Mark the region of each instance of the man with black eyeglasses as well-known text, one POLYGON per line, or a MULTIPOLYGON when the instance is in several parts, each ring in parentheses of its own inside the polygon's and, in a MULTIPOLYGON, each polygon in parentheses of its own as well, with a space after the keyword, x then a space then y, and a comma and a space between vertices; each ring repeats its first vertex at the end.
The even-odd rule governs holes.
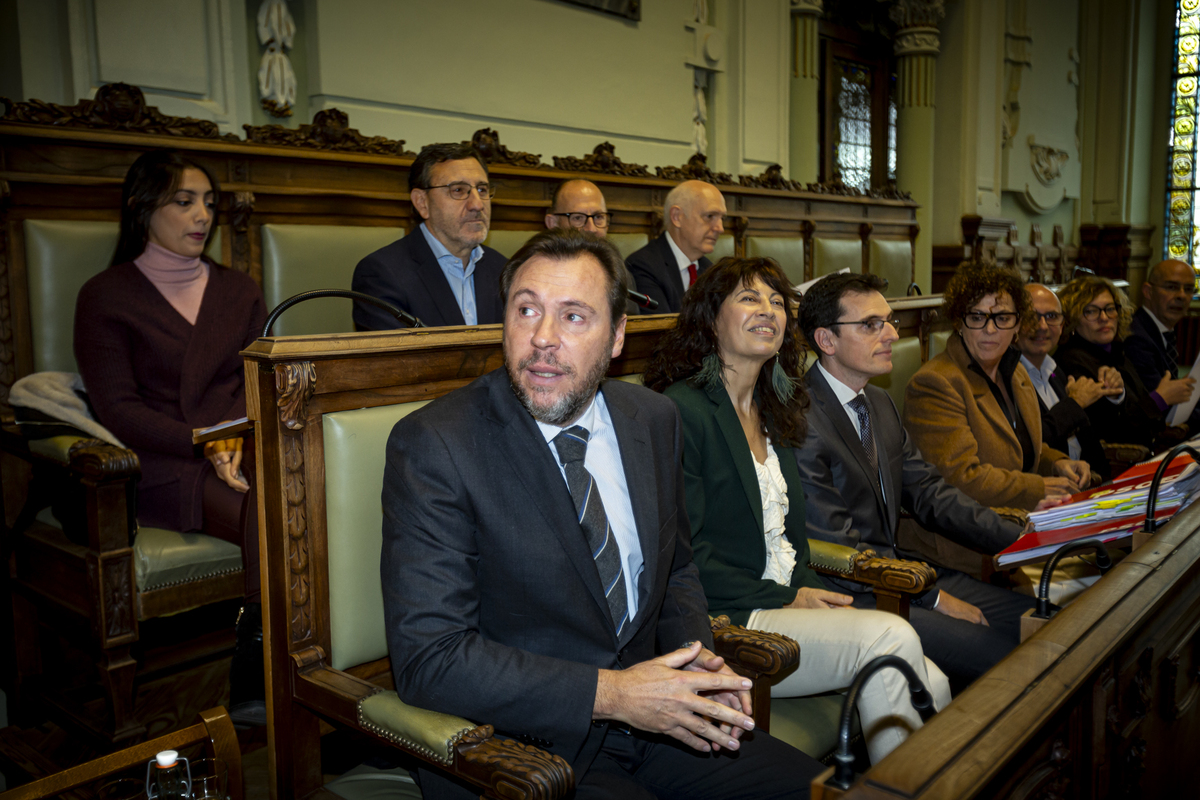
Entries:
MULTIPOLYGON (((1141 289, 1142 305, 1133 315, 1130 334, 1124 341, 1125 350, 1148 390, 1157 394, 1151 396, 1163 412, 1190 398, 1195 382, 1194 378, 1179 379, 1176 325, 1187 314, 1195 289, 1195 271, 1187 263, 1176 260, 1166 260, 1153 265, 1141 289)), ((1194 411, 1188 421, 1194 431, 1200 421, 1200 412, 1194 411)))
MULTIPOLYGON (((1014 542, 1023 531, 945 482, 935 466, 927 462, 909 436, 889 395, 868 380, 892 372, 892 346, 899 338, 879 275, 841 273, 826 276, 808 289, 800 303, 799 324, 819 361, 805 376, 812 404, 807 412, 808 432, 804 446, 795 451, 804 490, 807 536, 861 549, 872 549, 884 557, 930 560, 925 556, 903 551, 896 542, 903 508, 921 526, 975 550, 992 555, 1014 542)), ((1032 598, 987 584, 966 574, 935 563, 938 574, 937 588, 913 600, 909 620, 921 638, 924 651, 950 678, 956 692, 995 664, 1018 643, 1019 617, 1035 604, 1032 598)), ((826 578, 832 590, 851 594, 854 607, 875 608, 875 596, 860 584, 826 578)))
POLYGON ((1085 376, 1067 377, 1065 371, 1059 370, 1051 353, 1057 346, 1063 330, 1063 317, 1061 303, 1053 292, 1041 284, 1031 284, 1027 288, 1033 310, 1032 316, 1021 328, 1014 342, 1021 353, 1021 361, 1038 396, 1042 422, 1042 439, 1052 448, 1067 453, 1071 459, 1087 461, 1093 471, 1107 481, 1111 476, 1111 470, 1098 436, 1091 426, 1085 409, 1103 398, 1105 402, 1121 402, 1124 394, 1123 382, 1119 372, 1111 367, 1101 367, 1099 381, 1085 376))
MULTIPOLYGON (((599 187, 590 181, 578 179, 561 182, 554 192, 550 208, 544 218, 546 229, 573 227, 606 239, 611 217, 607 210, 606 201, 599 187)), ((635 316, 642 312, 640 308, 632 299, 626 299, 626 315, 635 316)), ((635 287, 635 280, 626 266, 627 283, 630 288, 635 287)))
MULTIPOLYGON (((488 235, 494 187, 490 184, 486 164, 472 144, 431 144, 423 148, 409 169, 410 203, 424 221, 405 237, 361 259, 354 272, 352 289, 383 299, 412 314, 429 327, 502 323, 503 307, 499 292, 499 278, 507 259, 497 251, 482 245, 488 235)), ((356 330, 383 330, 401 327, 401 323, 384 310, 370 304, 355 301, 353 315, 356 330)))

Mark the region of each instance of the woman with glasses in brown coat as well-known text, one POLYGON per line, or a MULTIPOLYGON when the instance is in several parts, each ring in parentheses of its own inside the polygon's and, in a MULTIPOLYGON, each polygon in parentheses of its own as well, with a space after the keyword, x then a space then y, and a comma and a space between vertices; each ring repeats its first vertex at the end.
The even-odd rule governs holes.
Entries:
POLYGON ((1030 313, 1030 302, 1020 276, 1011 270, 989 265, 963 265, 956 274, 945 292, 943 312, 955 327, 944 352, 929 360, 914 376, 907 387, 903 423, 927 461, 935 465, 946 480, 983 505, 1028 510, 1070 494, 1091 483, 1088 463, 1074 460, 1043 443, 1038 398, 1013 344, 1021 319, 1030 313))

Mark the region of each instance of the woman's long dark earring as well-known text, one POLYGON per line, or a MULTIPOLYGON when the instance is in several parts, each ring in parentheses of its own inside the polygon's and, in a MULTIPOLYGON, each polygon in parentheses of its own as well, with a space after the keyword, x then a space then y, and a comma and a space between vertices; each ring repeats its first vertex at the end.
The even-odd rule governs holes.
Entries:
POLYGON ((698 386, 720 385, 722 382, 722 377, 723 367, 720 358, 715 350, 703 357, 701 370, 696 374, 696 382, 698 386))
POLYGON ((790 403, 796 391, 799 381, 788 375, 781 362, 781 358, 777 352, 772 370, 771 382, 773 391, 782 404, 786 405, 790 403))

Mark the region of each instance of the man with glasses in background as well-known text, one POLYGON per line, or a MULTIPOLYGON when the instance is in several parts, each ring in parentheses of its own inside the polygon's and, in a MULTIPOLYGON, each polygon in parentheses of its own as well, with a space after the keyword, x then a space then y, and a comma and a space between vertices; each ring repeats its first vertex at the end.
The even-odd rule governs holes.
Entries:
MULTIPOLYGON (((482 243, 488 236, 493 190, 485 162, 471 144, 429 144, 422 149, 409 170, 410 202, 424 222, 403 238, 363 258, 355 269, 351 289, 380 298, 410 313, 430 327, 502 323, 503 306, 499 292, 499 278, 507 259, 482 243)), ((353 315, 356 330, 383 330, 401 327, 401 323, 381 308, 355 300, 353 315)))
POLYGON ((1031 284, 1027 288, 1033 310, 1032 318, 1023 325, 1015 340, 1023 365, 1038 396, 1042 423, 1042 439, 1052 448, 1067 453, 1071 459, 1087 461, 1093 472, 1106 481, 1111 477, 1110 466, 1096 432, 1092 429, 1085 409, 1103 398, 1108 402, 1121 403, 1124 398, 1123 380, 1118 370, 1107 366, 1100 368, 1099 381, 1085 376, 1066 377, 1050 354, 1057 346, 1062 333, 1064 320, 1060 301, 1052 291, 1040 284, 1031 284))
MULTIPOLYGON (((612 215, 608 213, 605 199, 600 189, 592 181, 574 179, 561 182, 554 192, 550 208, 544 218, 546 229, 571 227, 591 233, 601 238, 606 238, 612 215)), ((642 312, 639 306, 633 299, 626 299, 626 315, 635 316, 642 312)), ((626 266, 627 285, 631 290, 635 285, 635 280, 626 266)))
MULTIPOLYGON (((1179 370, 1176 326, 1187 313, 1195 290, 1195 273, 1189 264, 1176 260, 1164 260, 1152 266, 1141 289, 1142 305, 1133 315, 1130 336, 1123 341, 1127 353, 1148 391, 1156 393, 1150 396, 1164 413, 1171 407, 1186 401, 1192 394, 1195 378, 1179 379, 1179 370)), ((1187 421, 1194 432, 1200 419, 1200 414, 1194 411, 1187 421)))
MULTIPOLYGON (((894 558, 929 559, 898 548, 897 535, 902 507, 923 527, 977 551, 993 554, 1013 543, 1023 531, 947 483, 911 440, 888 393, 867 381, 892 372, 892 344, 899 338, 880 276, 841 272, 824 277, 803 294, 798 323, 819 361, 807 372, 806 383, 811 398, 806 443, 795 451, 804 490, 807 536, 894 558)), ((956 692, 983 673, 1018 644, 1019 617, 1035 604, 1033 599, 985 583, 959 571, 934 563, 938 576, 936 589, 913 599, 909 620, 920 636, 925 653, 949 676, 956 692)), ((875 596, 862 585, 825 577, 832 590, 851 594, 854 607, 875 608, 875 596)))

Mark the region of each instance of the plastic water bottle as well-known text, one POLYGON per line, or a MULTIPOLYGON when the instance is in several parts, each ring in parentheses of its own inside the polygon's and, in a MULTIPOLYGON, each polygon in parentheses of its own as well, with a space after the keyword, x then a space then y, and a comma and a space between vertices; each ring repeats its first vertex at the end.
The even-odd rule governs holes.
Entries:
POLYGON ((186 758, 179 758, 177 751, 167 750, 159 753, 147 764, 146 795, 151 800, 190 800, 192 793, 190 767, 186 758))

